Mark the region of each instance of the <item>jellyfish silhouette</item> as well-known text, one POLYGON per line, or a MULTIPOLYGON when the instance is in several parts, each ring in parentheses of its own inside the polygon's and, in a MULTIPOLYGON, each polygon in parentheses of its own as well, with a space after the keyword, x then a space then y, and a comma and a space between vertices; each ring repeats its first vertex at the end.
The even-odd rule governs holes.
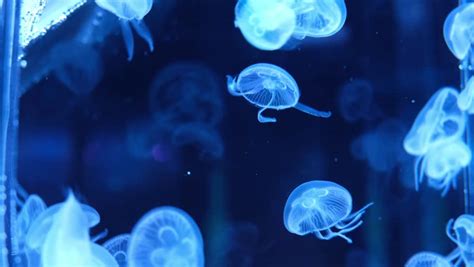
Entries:
POLYGON ((357 79, 344 84, 341 88, 339 92, 338 101, 338 107, 339 111, 342 116, 347 122, 352 123, 356 122, 360 120, 369 120, 373 119, 377 117, 379 111, 374 102, 374 92, 372 84, 365 80, 357 79))
POLYGON ((157 208, 145 214, 133 228, 129 242, 128 253, 129 267, 176 266, 204 267, 204 262, 203 243, 201 234, 197 226, 191 217, 183 211, 177 208, 164 206, 157 208))
POLYGON ((156 76, 150 87, 149 94, 149 109, 155 120, 170 128, 174 128, 178 124, 193 122, 205 123, 211 125, 215 125, 221 121, 223 105, 222 98, 220 92, 220 87, 214 72, 205 66, 195 62, 188 62, 184 61, 171 64, 160 71, 156 76))
POLYGON ((473 104, 474 96, 474 77, 471 77, 468 81, 464 89, 463 89, 459 95, 457 103, 460 110, 469 112, 467 113, 469 114, 474 114, 474 102, 473 104))
POLYGON ((282 109, 295 108, 313 116, 327 118, 331 116, 331 112, 327 112, 319 111, 298 102, 300 97, 300 92, 297 83, 290 74, 280 67, 271 64, 259 63, 250 66, 245 69, 235 78, 227 75, 227 83, 229 93, 235 96, 243 96, 246 100, 260 108, 257 118, 259 122, 263 123, 276 122, 276 119, 263 116, 261 113, 267 109, 284 110, 282 109))
POLYGON ((340 237, 344 239, 349 243, 353 243, 351 239, 345 235, 360 226, 363 222, 361 218, 367 208, 371 206, 373 203, 368 204, 357 212, 351 214, 352 206, 352 198, 350 193, 343 187, 330 181, 315 180, 302 184, 292 191, 286 203, 284 210, 284 222, 286 229, 290 232, 301 236, 309 234, 313 234, 318 238, 324 240, 328 240, 334 237, 340 237))
POLYGON ((444 38, 446 43, 448 47, 451 51, 458 59, 462 60, 468 55, 471 45, 474 41, 474 37, 472 34, 474 27, 473 19, 474 19, 474 3, 467 3, 460 5, 456 8, 449 14, 444 23, 444 38))
POLYGON ((423 251, 425 252, 420 252, 414 255, 406 262, 405 267, 450 267, 452 266, 448 260, 443 256, 433 252, 429 252, 423 251))
POLYGON ((145 40, 148 44, 150 51, 154 51, 154 46, 152 36, 149 29, 143 21, 143 19, 150 11, 153 4, 153 0, 95 0, 96 4, 100 7, 116 15, 119 19, 122 32, 128 55, 128 60, 133 60, 134 42, 131 25, 138 35, 145 40))
POLYGON ((104 243, 103 246, 115 259, 120 267, 127 267, 128 265, 128 260, 127 253, 128 243, 130 238, 130 234, 123 234, 116 236, 109 240, 104 243))
POLYGON ((466 266, 472 266, 474 263, 474 215, 464 214, 459 216, 456 220, 452 219, 449 221, 446 227, 446 233, 449 238, 457 245, 461 258, 464 262, 466 266))

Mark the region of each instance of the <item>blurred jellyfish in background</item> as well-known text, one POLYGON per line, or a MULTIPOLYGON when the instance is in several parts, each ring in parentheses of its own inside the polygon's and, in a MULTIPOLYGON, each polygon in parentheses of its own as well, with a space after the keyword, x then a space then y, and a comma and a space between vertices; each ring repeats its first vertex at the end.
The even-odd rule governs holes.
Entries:
POLYGON ((328 240, 334 237, 340 237, 352 244, 352 240, 344 234, 352 231, 360 226, 363 222, 361 218, 367 208, 371 206, 373 203, 368 204, 355 213, 351 213, 352 209, 352 198, 350 193, 343 187, 333 182, 313 180, 300 185, 292 191, 286 202, 284 210, 284 225, 289 232, 299 235, 313 234, 318 238, 324 240, 328 240))
POLYGON ((134 42, 131 25, 138 35, 145 40, 148 44, 150 51, 154 51, 153 39, 149 29, 143 21, 143 19, 150 11, 153 5, 153 0, 95 0, 96 4, 102 8, 112 13, 118 17, 128 55, 128 59, 129 61, 133 59, 134 47, 134 42))
POLYGON ((443 256, 433 252, 420 252, 414 255, 406 262, 405 267, 450 267, 452 266, 450 262, 443 256))
POLYGON ((444 38, 447 45, 453 54, 460 60, 464 59, 468 55, 471 45, 474 41, 474 37, 472 33, 474 25, 473 19, 474 19, 474 3, 466 3, 459 6, 452 11, 451 12, 446 19, 444 25, 444 38))
POLYGON ((331 116, 331 112, 321 111, 317 110, 298 102, 300 97, 300 93, 298 85, 291 75, 283 69, 273 64, 259 63, 245 68, 238 76, 234 78, 227 76, 227 82, 228 90, 231 95, 244 97, 249 102, 260 108, 257 117, 258 121, 262 123, 272 123, 277 121, 276 118, 265 117, 261 114, 267 109, 283 110, 290 108, 294 108, 313 116, 317 117, 328 118, 331 116))
POLYGON ((474 263, 474 215, 464 214, 459 216, 456 220, 452 219, 449 221, 446 227, 446 233, 449 238, 456 244, 461 256, 461 258, 464 262, 465 266, 472 266, 474 263))
POLYGON ((388 119, 379 124, 375 129, 364 134, 355 139, 351 145, 351 152, 354 157, 360 160, 366 160, 371 169, 380 172, 389 172, 400 163, 404 160, 403 141, 404 135, 406 134, 407 128, 404 123, 397 119, 388 119))
POLYGON ((128 251, 129 267, 172 266, 204 267, 204 259, 203 242, 201 234, 198 227, 192 218, 185 212, 177 208, 171 207, 161 207, 150 211, 141 218, 133 228, 129 242, 128 251))
POLYGON ((128 265, 128 258, 127 254, 128 244, 130 238, 130 234, 122 234, 117 236, 116 236, 107 241, 103 244, 103 247, 108 250, 109 253, 114 257, 117 262, 119 267, 127 267, 128 265))
MULTIPOLYGON (((200 153, 200 157, 204 158, 213 159, 218 159, 222 157, 224 153, 224 149, 222 137, 217 130, 204 123, 189 123, 180 125, 173 131, 172 140, 172 144, 176 146, 181 147, 189 145, 193 146, 200 153)), ((158 147, 154 147, 155 149, 158 147)))
POLYGON ((298 0, 294 1, 270 0, 239 0, 235 8, 235 26, 239 28, 246 40, 255 47, 262 50, 277 50, 283 47, 292 37, 301 40, 307 37, 325 37, 333 35, 341 29, 346 19, 347 14, 345 4, 343 0, 308 0, 302 1, 298 0))
POLYGON ((360 121, 369 121, 377 118, 380 114, 380 109, 376 105, 374 97, 374 90, 372 85, 368 80, 356 79, 348 82, 341 87, 338 96, 338 108, 341 115, 347 122, 352 123, 360 121))

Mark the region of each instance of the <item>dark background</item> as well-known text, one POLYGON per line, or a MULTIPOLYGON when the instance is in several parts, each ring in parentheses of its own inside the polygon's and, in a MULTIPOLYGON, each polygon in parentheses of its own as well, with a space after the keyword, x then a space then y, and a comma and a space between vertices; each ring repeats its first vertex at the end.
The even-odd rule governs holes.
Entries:
MULTIPOLYGON (((442 33, 444 19, 458 1, 426 0, 372 0, 346 1, 348 16, 343 28, 336 36, 320 39, 308 38, 278 51, 260 51, 248 44, 233 23, 235 2, 226 0, 163 0, 156 2, 145 20, 155 38, 155 51, 150 54, 144 41, 135 35, 135 58, 128 63, 117 19, 106 11, 97 19, 99 10, 92 1, 72 15, 67 21, 24 50, 27 66, 23 68, 19 144, 19 181, 27 192, 39 194, 49 204, 63 201, 68 187, 100 212, 102 221, 92 234, 108 229, 109 237, 131 231, 134 224, 146 211, 161 205, 172 205, 183 209, 195 219, 203 234, 206 266, 401 266, 416 251, 429 250, 447 255, 454 247, 445 234, 445 223, 463 212, 462 190, 452 191, 443 199, 439 193, 423 185, 418 193, 413 190, 413 159, 402 151, 401 140, 427 99, 442 86, 459 84, 458 63, 445 44, 442 33), (178 146, 169 143, 165 133, 155 129, 149 103, 150 88, 159 71, 178 61, 194 61, 211 70, 220 90, 214 97, 222 106, 222 121, 212 127, 222 140, 209 137, 200 145, 178 146), (364 216, 364 225, 348 235, 355 241, 351 245, 338 238, 324 242, 312 236, 300 237, 287 232, 283 224, 283 209, 289 193, 301 183, 314 179, 334 181, 347 188, 353 196, 354 211, 371 201, 376 202, 364 216), (266 112, 279 120, 274 124, 261 124, 256 120, 257 109, 242 99, 227 94, 225 75, 236 75, 248 65, 265 62, 281 66, 294 76, 301 90, 301 102, 322 110, 334 111, 330 119, 315 118, 292 109, 266 112), (359 80, 364 81, 372 95, 358 95, 361 104, 349 110, 342 104, 343 88, 359 80), (65 57, 80 70, 69 85, 53 73, 65 57), (160 149, 167 155, 163 161, 152 157, 155 136, 160 136, 160 149), (224 149, 223 154, 211 157, 202 154, 220 144, 224 149), (85 43, 77 44, 91 24, 95 24, 85 43), (388 120, 396 130, 377 131, 388 120), (361 135, 372 133, 366 141, 357 143, 361 135)), ((188 90, 206 90, 195 86, 188 90)))

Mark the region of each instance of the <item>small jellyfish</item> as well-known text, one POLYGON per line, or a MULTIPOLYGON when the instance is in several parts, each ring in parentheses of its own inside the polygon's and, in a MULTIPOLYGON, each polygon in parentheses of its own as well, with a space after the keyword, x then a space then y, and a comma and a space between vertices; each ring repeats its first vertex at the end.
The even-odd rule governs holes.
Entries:
POLYGON ((103 244, 103 247, 108 250, 110 254, 114 257, 120 267, 127 267, 128 265, 128 260, 127 253, 128 243, 130 238, 130 234, 122 234, 117 236, 116 236, 111 239, 107 241, 103 244))
POLYGON ((351 214, 352 208, 352 198, 350 193, 343 187, 333 182, 315 180, 302 184, 292 191, 286 203, 284 210, 284 225, 289 232, 299 235, 315 234, 317 238, 324 240, 328 240, 334 237, 340 237, 344 239, 349 243, 353 243, 351 239, 345 235, 360 226, 363 222, 361 218, 367 208, 371 206, 373 203, 368 204, 357 212, 351 214))
POLYGON ((442 196, 446 195, 451 185, 456 189, 456 178, 460 171, 470 163, 472 157, 470 148, 461 140, 456 140, 452 141, 448 140, 449 141, 440 141, 432 145, 424 157, 420 157, 417 159, 415 169, 416 189, 418 189, 419 184, 422 183, 424 175, 426 175, 428 179, 428 184, 429 186, 442 191, 442 196))
POLYGON ((444 30, 443 30, 445 42, 453 54, 460 60, 464 59, 468 55, 471 45, 474 41, 474 36, 473 32, 474 26, 473 22, 474 18, 474 3, 467 3, 461 5, 456 8, 449 14, 444 23, 444 30))
POLYGON ((449 238, 456 244, 460 252, 461 257, 466 265, 467 266, 474 266, 474 215, 464 214, 459 216, 456 220, 451 219, 448 223, 446 227, 446 233, 449 238))
POLYGON ((412 127, 406 136, 403 143, 404 148, 407 153, 416 156, 422 156, 427 152, 432 144, 442 139, 447 140, 452 140, 459 139, 464 133, 466 122, 466 115, 459 108, 457 104, 459 93, 454 89, 449 87, 445 87, 436 92, 430 99, 417 116, 412 127))
POLYGON ((239 28, 246 40, 255 47, 262 50, 277 50, 285 45, 292 35, 296 26, 296 15, 292 7, 291 3, 286 3, 280 0, 239 0, 235 8, 235 26, 239 28))
POLYGON ((344 25, 347 15, 346 5, 345 5, 344 0, 305 0, 296 2, 294 9, 297 13, 295 30, 293 36, 298 39, 302 39, 306 37, 327 37, 336 34, 344 25))
POLYGON ((95 0, 96 4, 103 9, 112 13, 118 17, 120 22, 122 32, 128 55, 129 62, 133 58, 134 42, 132 31, 130 24, 141 38, 143 38, 148 44, 150 51, 154 51, 154 46, 152 36, 149 29, 143 21, 143 19, 150 11, 153 4, 153 0, 95 0))
POLYGON ((295 108, 310 115, 318 117, 327 118, 331 116, 331 112, 326 112, 317 110, 298 102, 300 97, 300 92, 297 83, 290 74, 280 67, 271 64, 259 63, 250 66, 245 69, 235 78, 227 76, 228 91, 235 96, 243 96, 246 100, 260 108, 257 118, 259 122, 263 123, 276 122, 276 119, 263 116, 262 112, 269 109, 281 110, 291 108, 295 108))
POLYGON ((204 261, 203 243, 201 234, 193 219, 185 212, 179 209, 172 207, 159 207, 149 212, 143 216, 135 226, 130 237, 128 251, 129 267, 158 267, 162 266, 177 267, 204 267, 204 261))
POLYGON ((20 246, 24 246, 23 245, 25 241, 25 237, 32 223, 47 207, 43 200, 37 195, 33 195, 28 196, 28 197, 20 212, 17 217, 17 235, 20 246))
POLYGON ((452 266, 450 262, 443 256, 436 253, 430 252, 419 252, 411 257, 407 262, 404 267, 450 267, 452 266))
POLYGON ((470 114, 474 114, 474 102, 473 104, 474 96, 474 77, 471 77, 468 81, 464 88, 459 95, 458 100, 458 106, 462 111, 466 111, 470 114))

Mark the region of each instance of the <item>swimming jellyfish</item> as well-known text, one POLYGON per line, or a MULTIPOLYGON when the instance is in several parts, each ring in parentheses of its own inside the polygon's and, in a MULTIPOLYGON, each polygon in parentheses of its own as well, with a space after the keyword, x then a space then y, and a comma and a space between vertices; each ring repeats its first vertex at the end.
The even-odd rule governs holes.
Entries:
POLYGON ((331 112, 327 112, 316 110, 303 104, 298 102, 300 97, 300 92, 297 83, 290 74, 283 69, 273 64, 259 63, 250 66, 246 68, 235 78, 227 75, 227 81, 228 91, 235 96, 243 96, 246 100, 260 108, 258 115, 258 121, 262 123, 276 122, 276 119, 263 116, 261 113, 267 109, 284 110, 282 109, 295 108, 313 116, 327 118, 331 116, 331 112))
POLYGON ((474 114, 474 102, 473 104, 474 96, 474 77, 471 77, 468 81, 464 88, 460 93, 458 99, 458 106, 462 111, 466 111, 470 114, 474 114))
POLYGON ((110 254, 114 257, 120 267, 127 267, 128 261, 127 253, 128 243, 130 238, 130 234, 123 234, 116 236, 111 239, 107 241, 103 244, 103 247, 108 250, 110 254))
POLYGON ((132 231, 129 243, 128 251, 129 267, 159 267, 163 266, 176 267, 204 267, 204 262, 203 243, 201 234, 194 220, 185 212, 177 208, 167 206, 154 209, 143 216, 135 226, 132 231))
POLYGON ((473 33, 474 25, 473 21, 474 17, 474 3, 468 3, 460 5, 456 8, 449 14, 444 23, 444 38, 447 45, 451 51, 458 59, 462 60, 468 55, 471 45, 474 41, 474 37, 473 33))
POLYGON ((286 203, 284 210, 284 225, 289 232, 302 236, 311 233, 315 234, 318 239, 327 240, 337 236, 345 239, 348 243, 352 243, 351 239, 345 235, 360 226, 363 222, 361 218, 367 208, 371 206, 373 203, 368 204, 357 212, 351 214, 352 206, 352 198, 350 193, 343 187, 333 182, 328 181, 314 180, 300 185, 292 191, 286 203))
POLYGON ((291 4, 280 0, 239 0, 235 8, 235 26, 239 28, 246 40, 255 47, 262 50, 277 50, 284 46, 293 34, 296 26, 296 15, 291 4))
POLYGON ((449 238, 456 244, 459 249, 461 257, 466 265, 467 266, 472 266, 474 263, 474 215, 464 214, 459 216, 456 220, 451 219, 448 223, 446 227, 446 233, 449 238))
POLYGON ((423 251, 425 252, 420 252, 414 255, 409 259, 405 265, 405 267, 450 267, 452 266, 448 260, 443 256, 436 253, 431 252, 427 252, 423 251))
POLYGON ((436 92, 429 100, 417 116, 412 127, 406 136, 403 143, 404 148, 407 153, 416 156, 421 156, 425 154, 432 144, 442 139, 447 139, 452 140, 460 138, 464 133, 466 122, 466 115, 459 108, 457 103, 459 94, 455 89, 449 87, 445 87, 436 92))
POLYGON ((294 9, 297 13, 295 30, 293 36, 298 39, 302 39, 306 37, 327 37, 336 34, 344 25, 347 15, 346 5, 345 5, 344 0, 306 0, 300 1, 296 0, 294 9))
POLYGON ((120 22, 122 32, 128 55, 129 62, 133 58, 134 42, 132 31, 130 24, 140 37, 142 37, 148 44, 150 51, 154 51, 154 46, 152 36, 149 29, 143 21, 144 16, 148 14, 151 9, 153 4, 153 0, 95 0, 96 4, 103 9, 112 13, 118 17, 120 22))

